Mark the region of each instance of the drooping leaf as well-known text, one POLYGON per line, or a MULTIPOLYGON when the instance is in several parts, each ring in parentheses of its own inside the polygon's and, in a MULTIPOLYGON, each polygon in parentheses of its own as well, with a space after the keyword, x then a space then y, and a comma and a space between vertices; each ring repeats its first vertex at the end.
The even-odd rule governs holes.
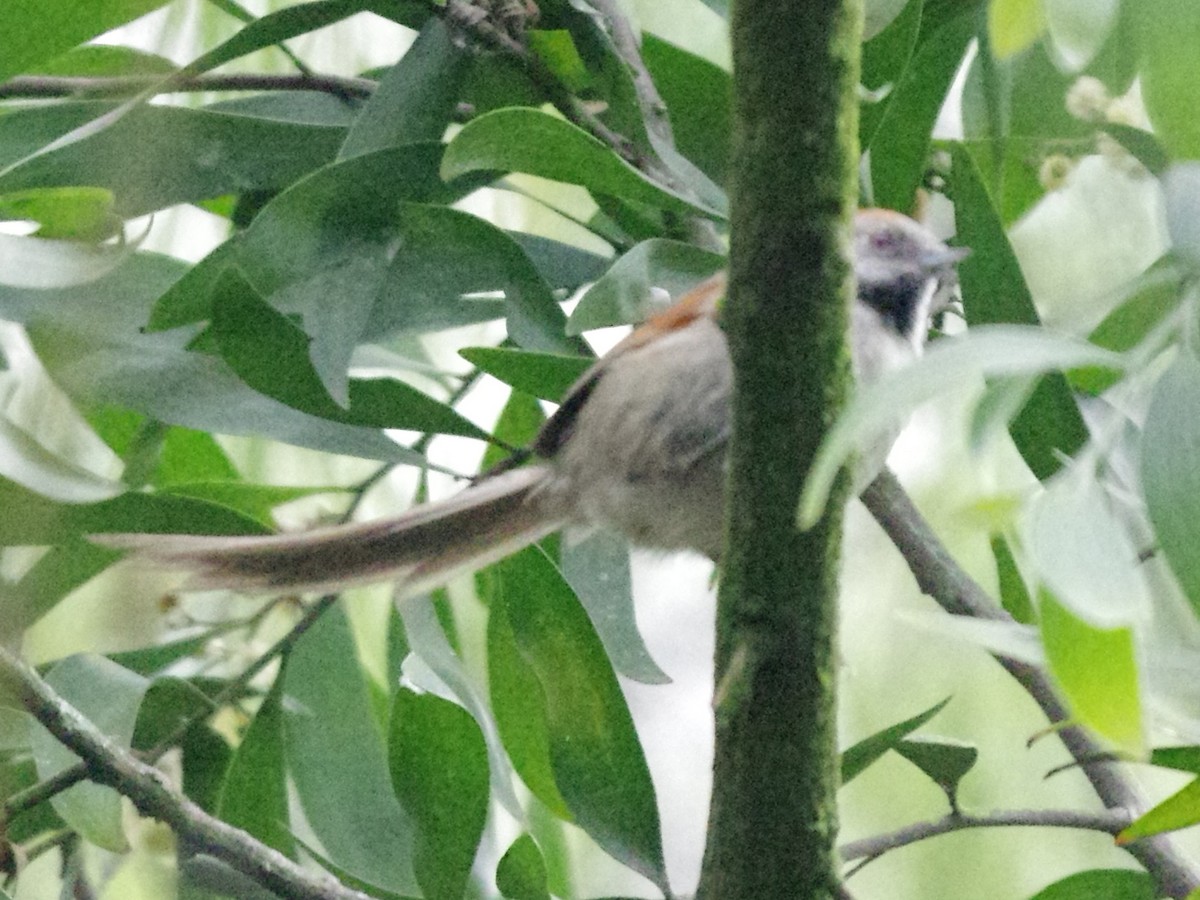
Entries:
POLYGON ((1136 5, 1137 35, 1141 63, 1139 71, 1146 110, 1154 128, 1175 159, 1200 159, 1200 128, 1193 111, 1200 105, 1200 84, 1195 77, 1195 58, 1188 50, 1200 40, 1200 7, 1185 0, 1147 0, 1136 5))
POLYGON ((588 614, 616 671, 626 677, 644 684, 668 684, 672 680, 659 667, 651 655, 638 629, 633 600, 628 541, 616 532, 600 529, 580 539, 563 540, 560 552, 562 573, 588 614))
MULTIPOLYGON (((278 190, 332 160, 345 133, 344 126, 284 121, 272 116, 251 115, 216 105, 199 109, 170 106, 144 106, 131 110, 110 126, 50 152, 40 154, 0 176, 0 191, 85 185, 106 189, 113 194, 113 212, 120 217, 133 217, 174 205, 250 190, 278 190)), ((119 108, 106 101, 74 101, 47 106, 16 110, 0 118, 0 168, 27 157, 65 134, 119 108)))
MULTIPOLYGON (((501 739, 514 768, 534 796, 557 817, 570 822, 573 817, 556 783, 550 753, 550 738, 546 698, 535 671, 521 654, 504 606, 500 602, 491 602, 489 608, 487 655, 489 693, 501 739)), ((479 576, 484 583, 483 594, 494 601, 499 587, 494 572, 488 571, 479 576)))
POLYGON ((869 146, 870 151, 872 202, 877 205, 903 211, 912 211, 918 189, 926 170, 933 126, 967 46, 976 31, 976 12, 972 5, 944 4, 939 8, 946 13, 938 18, 923 15, 920 35, 904 73, 895 86, 869 146))
POLYGON ((617 680, 589 620, 565 582, 541 549, 533 546, 501 562, 496 568, 497 589, 521 654, 535 674, 545 700, 545 712, 554 781, 577 822, 606 851, 665 889, 666 881, 657 808, 647 765, 617 680))
POLYGON ((1000 535, 993 535, 990 540, 994 560, 996 564, 1001 605, 1018 622, 1024 624, 1033 624, 1036 615, 1029 591, 1018 567, 1008 540, 1000 535))
POLYGON ((575 334, 597 328, 643 321, 654 310, 651 304, 654 289, 666 292, 666 298, 678 299, 679 295, 719 269, 724 261, 720 255, 680 242, 656 238, 642 242, 624 254, 591 286, 580 300, 568 321, 568 333, 575 334))
POLYGON ((844 785, 853 779, 881 757, 889 750, 893 749, 910 734, 928 722, 944 708, 951 698, 948 697, 919 714, 881 730, 859 741, 841 753, 841 774, 840 783, 844 785))
MULTIPOLYGON (((969 152, 960 145, 954 148, 951 180, 957 201, 956 223, 958 240, 972 249, 972 254, 958 266, 967 321, 973 326, 986 323, 1038 324, 1039 319, 1015 255, 969 152)), ((1010 424, 1010 432, 1023 458, 1037 477, 1043 479, 1060 469, 1064 456, 1072 456, 1088 439, 1088 431, 1062 373, 1051 373, 1040 379, 1022 410, 1010 424)))
POLYGON ((442 162, 441 173, 446 178, 460 177, 475 172, 521 172, 581 186, 597 194, 610 195, 685 214, 698 214, 721 219, 722 211, 699 205, 653 182, 597 139, 571 123, 538 110, 515 108, 498 110, 481 116, 467 124, 449 144, 442 162))
POLYGON ((366 684, 345 613, 334 605, 306 632, 289 657, 284 676, 283 714, 286 758, 294 787, 305 816, 333 864, 369 884, 411 896, 419 892, 413 869, 413 824, 392 792, 384 740, 373 714, 366 684))
POLYGON ((1195 609, 1200 609, 1200 543, 1197 539, 1197 516, 1200 512, 1200 471, 1192 464, 1200 450, 1200 422, 1194 414, 1195 404, 1200 396, 1200 360, 1182 350, 1154 388, 1142 431, 1140 476, 1149 518, 1162 551, 1181 588, 1195 609))
POLYGON ((988 0, 988 26, 990 43, 996 56, 1003 59, 1013 56, 1028 47, 1040 37, 1046 26, 1043 0, 988 0))
POLYGON ((305 413, 353 425, 381 428, 407 428, 419 431, 444 432, 483 438, 487 434, 448 406, 394 379, 349 380, 347 409, 340 406, 332 399, 311 362, 307 335, 265 301, 246 282, 231 271, 217 287, 211 326, 223 357, 243 380, 256 390, 305 413))
POLYGON ((826 437, 807 480, 801 502, 799 522, 808 527, 818 519, 834 477, 856 447, 869 446, 870 440, 910 414, 917 406, 955 385, 986 377, 1023 375, 1088 366, 1119 369, 1124 365, 1120 357, 1075 338, 1038 329, 1015 326, 981 326, 960 337, 936 342, 921 359, 860 391, 826 437))
POLYGON ((596 360, 586 357, 538 353, 507 348, 481 347, 468 347, 460 350, 459 354, 469 362, 506 384, 540 399, 558 401, 577 380, 596 360))
POLYGON ((547 873, 544 859, 536 843, 530 835, 524 833, 512 843, 501 858, 496 871, 496 884, 505 900, 551 900, 547 880, 547 873))
POLYGON ((549 287, 514 238, 483 219, 448 207, 402 202, 397 236, 400 246, 389 266, 389 277, 365 333, 379 337, 403 328, 424 330, 498 317, 496 301, 470 295, 501 291, 505 294, 502 309, 510 338, 525 349, 558 353, 583 352, 583 343, 564 337, 565 316, 549 287))
POLYGON ((453 40, 449 28, 441 19, 434 17, 425 24, 413 45, 385 76, 358 116, 339 152, 339 160, 394 146, 422 141, 440 141, 447 126, 451 122, 456 104, 459 99, 461 83, 471 62, 472 56, 453 40))
POLYGON ((163 5, 163 0, 104 0, 82 8, 71 0, 48 0, 34 4, 21 3, 8 6, 4 11, 5 26, 0 42, 0 82, 65 52, 75 46, 103 33, 133 20, 163 5))
POLYGON ((393 697, 388 749, 392 784, 406 811, 412 816, 416 830, 413 866, 424 895, 432 900, 455 900, 462 897, 483 831, 488 807, 489 768, 487 747, 478 725, 465 709, 431 694, 420 695, 402 688, 393 697))
POLYGON ((725 184, 732 127, 732 91, 730 73, 711 62, 681 49, 649 32, 643 34, 642 52, 644 60, 669 111, 673 134, 680 152, 718 183, 725 184))
POLYGON ((1145 749, 1137 667, 1131 627, 1102 628, 1094 626, 1075 615, 1046 589, 1039 590, 1039 620, 1049 668, 1063 692, 1075 717, 1119 749, 1136 757, 1145 756, 1145 749))
POLYGON ((282 706, 284 677, 281 673, 257 710, 253 720, 242 736, 224 778, 216 811, 223 820, 246 831, 268 845, 287 855, 295 854, 295 843, 290 832, 284 747, 283 743, 284 731, 282 706))

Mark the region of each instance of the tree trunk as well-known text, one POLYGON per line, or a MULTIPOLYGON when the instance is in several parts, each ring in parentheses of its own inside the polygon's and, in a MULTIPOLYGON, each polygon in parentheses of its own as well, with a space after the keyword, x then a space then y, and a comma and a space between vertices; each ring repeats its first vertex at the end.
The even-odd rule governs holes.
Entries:
POLYGON ((842 404, 848 381, 847 316, 853 288, 847 256, 855 189, 861 8, 859 0, 737 0, 733 17, 736 128, 733 160, 731 278, 726 320, 735 372, 728 542, 718 612, 715 773, 707 846, 698 897, 708 900, 823 898, 837 895, 839 882, 835 849, 837 780, 834 639, 841 522, 847 484, 835 491, 824 519, 809 532, 797 532, 795 521, 800 488, 823 434, 842 404))

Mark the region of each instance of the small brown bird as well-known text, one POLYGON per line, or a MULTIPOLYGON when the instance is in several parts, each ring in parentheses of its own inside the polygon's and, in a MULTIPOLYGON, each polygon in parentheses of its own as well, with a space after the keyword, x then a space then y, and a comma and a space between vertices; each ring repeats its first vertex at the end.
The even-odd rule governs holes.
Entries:
MULTIPOLYGON (((589 369, 571 389, 531 446, 535 463, 484 478, 449 499, 419 506, 393 518, 274 536, 242 537, 136 534, 97 534, 94 542, 135 551, 140 558, 193 573, 188 589, 226 588, 262 592, 334 589, 356 583, 396 578, 407 595, 440 584, 458 570, 484 566, 569 524, 600 524, 616 528, 636 544, 660 550, 695 549, 716 560, 722 551, 726 453, 730 428, 731 364, 725 337, 715 317, 726 288, 723 273, 699 284, 670 308, 646 321, 589 369)), ((860 210, 855 219, 854 256, 858 290, 851 320, 853 364, 859 382, 870 382, 921 354, 932 310, 956 289, 955 265, 968 251, 949 247, 911 219, 889 210, 860 210)), ((872 477, 882 465, 887 446, 867 463, 872 477)))

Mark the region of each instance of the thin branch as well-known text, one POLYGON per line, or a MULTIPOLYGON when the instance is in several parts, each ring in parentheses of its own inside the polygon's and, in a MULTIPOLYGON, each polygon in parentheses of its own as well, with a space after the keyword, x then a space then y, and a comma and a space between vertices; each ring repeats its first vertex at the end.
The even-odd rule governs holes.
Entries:
POLYGON ((132 96, 157 84, 163 84, 162 93, 177 93, 239 91, 317 91, 344 97, 367 98, 374 92, 378 83, 369 79, 310 74, 207 74, 165 82, 160 76, 85 77, 46 76, 18 76, 0 84, 0 99, 27 98, 50 98, 79 95, 107 97, 112 96, 132 96))
POLYGON ((658 137, 674 148, 674 139, 667 108, 642 57, 638 38, 619 5, 613 0, 589 0, 590 4, 607 20, 612 34, 613 45, 631 72, 641 111, 648 128, 656 132, 658 137))
POLYGON ((999 811, 981 815, 951 813, 940 819, 914 823, 892 832, 848 843, 839 848, 840 854, 845 861, 863 860, 861 864, 855 867, 854 872, 890 851, 941 835, 968 829, 1010 827, 1042 827, 1090 830, 1115 835, 1130 823, 1133 817, 1128 810, 1113 809, 1096 812, 1085 812, 1070 810, 1031 809, 999 811))
MULTIPOLYGON (((615 0, 589 0, 590 4, 607 20, 615 49, 630 71, 643 120, 658 152, 670 156, 678 153, 667 107, 641 54, 640 42, 627 17, 615 0)), ((724 248, 711 221, 698 216, 692 216, 688 222, 689 236, 693 242, 707 249, 723 252, 724 248)), ((694 193, 671 170, 667 159, 660 166, 657 161, 643 170, 680 193, 690 197, 694 193)))
POLYGON ((445 5, 430 3, 430 10, 446 19, 453 27, 467 34, 481 45, 511 58, 520 65, 532 82, 544 92, 548 100, 569 121, 588 132, 611 148, 630 164, 644 171, 648 161, 630 140, 608 127, 574 95, 536 54, 530 53, 525 45, 483 17, 473 15, 475 8, 465 0, 449 0, 445 5))
MULTIPOLYGON (((891 473, 885 471, 860 495, 863 502, 904 557, 920 588, 950 613, 997 621, 1012 621, 1008 614, 958 565, 891 473)), ((1137 787, 1114 764, 1098 761, 1107 749, 1079 726, 1066 724, 1056 732, 1107 809, 1139 811, 1147 806, 1137 787)), ((1172 898, 1184 898, 1200 886, 1200 871, 1176 851, 1168 837, 1158 836, 1129 843, 1124 848, 1140 862, 1157 881, 1159 889, 1172 898)), ((1037 667, 998 655, 996 660, 1032 697, 1052 724, 1070 723, 1069 713, 1046 673, 1037 667)))
MULTIPOLYGON (((252 681, 275 659, 289 653, 298 641, 337 600, 339 595, 328 594, 322 596, 310 606, 292 628, 252 662, 236 677, 211 696, 205 710, 183 720, 151 749, 141 754, 143 760, 152 763, 181 741, 189 730, 241 695, 252 681)), ((0 810, 0 822, 6 821, 48 800, 87 778, 89 769, 80 762, 7 798, 0 810)), ((352 500, 338 521, 347 523, 356 513, 367 493, 394 469, 394 464, 389 463, 381 466, 354 487, 352 500)), ((448 403, 455 404, 474 386, 482 375, 482 370, 473 369, 448 396, 448 403)), ((423 453, 435 434, 426 432, 413 444, 413 448, 423 453)))
POLYGON ((131 800, 141 813, 166 823, 182 841, 205 848, 206 852, 269 889, 294 900, 368 900, 368 895, 345 887, 329 874, 308 872, 282 854, 260 843, 251 835, 213 817, 168 784, 160 771, 142 762, 97 729, 95 725, 53 690, 35 671, 5 647, 0 647, 0 681, 53 736, 83 759, 90 780, 110 786, 131 800))

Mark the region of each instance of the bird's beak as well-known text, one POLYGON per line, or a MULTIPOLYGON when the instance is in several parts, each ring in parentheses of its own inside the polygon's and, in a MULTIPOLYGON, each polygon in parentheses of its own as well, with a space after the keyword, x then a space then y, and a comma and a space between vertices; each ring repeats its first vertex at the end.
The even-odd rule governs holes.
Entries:
POLYGON ((969 256, 972 251, 967 247, 948 247, 944 246, 937 249, 923 253, 919 261, 923 270, 931 272, 950 268, 969 256))

